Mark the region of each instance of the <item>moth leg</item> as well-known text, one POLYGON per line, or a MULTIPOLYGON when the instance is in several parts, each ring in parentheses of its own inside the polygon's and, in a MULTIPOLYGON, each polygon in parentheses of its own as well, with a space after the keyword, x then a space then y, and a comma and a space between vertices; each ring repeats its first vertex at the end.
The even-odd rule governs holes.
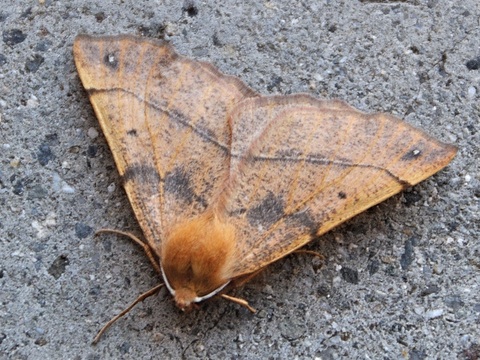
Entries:
POLYGON ((165 284, 160 284, 142 294, 133 302, 125 309, 120 313, 107 322, 97 334, 93 340, 92 343, 94 345, 98 342, 100 338, 103 334, 113 323, 126 314, 138 303, 153 295, 161 289, 164 285, 165 284))
POLYGON ((325 260, 325 256, 317 252, 310 250, 305 250, 302 249, 294 251, 295 254, 307 254, 315 256, 321 259, 321 260, 325 260))
POLYGON ((131 233, 124 232, 119 230, 111 229, 101 229, 97 231, 96 230, 95 236, 101 233, 112 233, 121 235, 125 236, 129 238, 142 247, 148 258, 152 264, 152 265, 157 272, 157 273, 161 274, 161 270, 150 246, 131 233))
POLYGON ((243 306, 253 313, 256 313, 256 310, 250 306, 246 300, 239 298, 230 296, 225 294, 221 294, 220 296, 225 299, 240 305, 243 306))

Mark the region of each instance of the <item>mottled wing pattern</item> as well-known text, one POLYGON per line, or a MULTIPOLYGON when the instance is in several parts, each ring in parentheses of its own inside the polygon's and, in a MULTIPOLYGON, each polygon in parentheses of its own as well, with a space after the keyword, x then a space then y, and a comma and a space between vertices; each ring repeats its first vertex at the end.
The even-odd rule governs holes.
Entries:
POLYGON ((237 78, 223 75, 207 63, 193 61, 176 54, 169 45, 163 42, 128 36, 95 37, 80 34, 74 42, 74 55, 77 68, 110 147, 133 209, 148 242, 160 256, 160 242, 176 222, 202 212, 221 189, 228 176, 230 157, 229 151, 231 135, 227 120, 227 113, 243 98, 257 96, 237 78))
POLYGON ((245 100, 231 113, 232 131, 232 157, 235 161, 231 171, 230 191, 224 193, 221 203, 229 217, 228 221, 236 225, 238 259, 234 271, 235 276, 250 273, 284 256, 353 216, 437 172, 449 163, 456 153, 455 147, 441 143, 393 116, 382 114, 365 114, 338 100, 318 100, 306 95, 267 97, 245 100))

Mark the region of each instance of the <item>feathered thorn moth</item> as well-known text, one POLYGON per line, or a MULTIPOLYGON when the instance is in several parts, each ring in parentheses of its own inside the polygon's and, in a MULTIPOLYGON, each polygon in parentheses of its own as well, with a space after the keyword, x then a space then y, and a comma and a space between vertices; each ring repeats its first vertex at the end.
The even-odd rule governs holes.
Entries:
MULTIPOLYGON (((123 233, 141 245, 180 309, 184 310, 217 294, 252 309, 246 301, 225 294, 230 288, 249 279, 261 269, 292 252, 355 215, 410 186, 418 183, 445 167, 455 157, 456 147, 438 141, 392 115, 363 113, 338 100, 321 100, 305 94, 281 96, 260 96, 235 77, 222 74, 212 65, 180 56, 165 42, 126 35, 97 37, 81 35, 76 38, 73 51, 77 69, 110 147, 130 202, 147 242, 129 234, 123 233)), ((124 311, 104 326, 94 341, 117 319, 122 316, 138 302, 157 292, 161 284, 141 296, 124 311)))

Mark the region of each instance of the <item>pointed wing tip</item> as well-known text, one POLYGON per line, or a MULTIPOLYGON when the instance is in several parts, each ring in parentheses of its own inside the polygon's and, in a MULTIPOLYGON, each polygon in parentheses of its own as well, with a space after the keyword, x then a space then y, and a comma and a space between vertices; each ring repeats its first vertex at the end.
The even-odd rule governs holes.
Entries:
POLYGON ((440 167, 438 171, 450 164, 450 163, 455 157, 458 151, 458 147, 452 144, 445 143, 439 142, 441 144, 442 148, 443 155, 440 162, 439 163, 440 167))
POLYGON ((452 144, 442 142, 442 141, 438 140, 422 130, 429 142, 430 142, 437 146, 435 152, 432 152, 432 162, 436 164, 436 168, 435 172, 439 171, 445 167, 453 160, 456 155, 458 151, 458 147, 452 144))
POLYGON ((99 76, 102 76, 107 68, 111 71, 117 71, 125 61, 123 53, 130 51, 130 57, 132 62, 136 61, 135 56, 141 57, 142 53, 153 49, 153 52, 161 53, 164 58, 168 58, 171 62, 179 56, 168 42, 163 40, 147 38, 139 36, 126 34, 114 35, 102 35, 80 34, 74 39, 73 48, 74 61, 81 79, 84 86, 87 91, 94 89, 99 82, 99 76))
POLYGON ((456 145, 445 143, 444 144, 444 148, 448 155, 447 156, 449 160, 448 162, 450 162, 456 155, 459 149, 456 145))
POLYGON ((437 173, 449 165, 450 163, 456 155, 458 148, 453 145, 441 142, 433 138, 429 137, 429 140, 435 143, 435 147, 433 151, 430 151, 422 161, 422 167, 416 171, 409 174, 410 175, 403 180, 405 180, 403 188, 407 188, 415 185, 423 181, 437 173))

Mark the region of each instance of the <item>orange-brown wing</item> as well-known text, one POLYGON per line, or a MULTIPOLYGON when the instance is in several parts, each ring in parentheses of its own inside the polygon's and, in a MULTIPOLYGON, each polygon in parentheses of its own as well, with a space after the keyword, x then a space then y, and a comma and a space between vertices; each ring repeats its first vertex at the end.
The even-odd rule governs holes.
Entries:
POLYGON ((231 113, 232 129, 232 157, 237 160, 231 174, 230 191, 225 193, 219 204, 237 229, 237 262, 233 272, 235 276, 252 272, 282 257, 355 215, 397 193, 406 187, 416 184, 446 166, 456 154, 456 147, 439 142, 423 132, 392 116, 384 114, 365 114, 340 101, 323 101, 301 94, 300 95, 269 97, 245 100, 231 113))
POLYGON ((223 75, 207 63, 193 61, 177 55, 167 43, 130 36, 112 36, 96 37, 81 35, 76 38, 74 45, 74 58, 82 82, 89 95, 92 104, 112 152, 131 204, 148 242, 160 254, 160 242, 171 227, 179 220, 191 217, 205 209, 210 203, 215 191, 219 191, 228 177, 229 165, 230 131, 226 115, 241 99, 257 95, 236 78, 223 75))

